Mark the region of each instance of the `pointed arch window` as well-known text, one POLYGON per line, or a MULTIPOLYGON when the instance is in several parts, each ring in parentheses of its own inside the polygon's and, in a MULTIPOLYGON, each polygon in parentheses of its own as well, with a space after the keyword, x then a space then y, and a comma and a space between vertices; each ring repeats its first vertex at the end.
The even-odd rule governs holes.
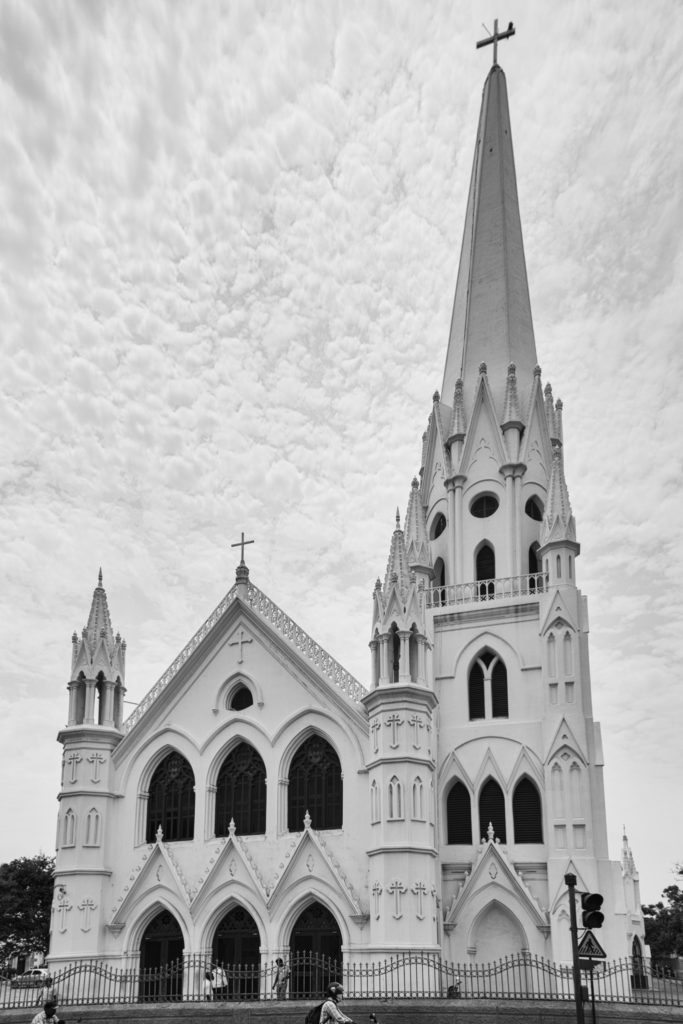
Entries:
POLYGON ((490 713, 493 718, 507 718, 509 714, 508 703, 507 674, 505 665, 498 655, 486 649, 478 656, 470 669, 468 680, 469 720, 484 719, 487 715, 487 691, 490 691, 490 713))
POLYGON ((492 718, 508 718, 508 710, 507 673, 504 663, 500 659, 496 659, 491 668, 492 718))
POLYGON ((435 592, 435 599, 434 604, 438 606, 445 605, 446 601, 445 580, 445 566, 442 558, 437 558, 434 567, 434 581, 433 585, 435 592))
POLYGON ((327 741, 314 733, 303 742, 293 757, 289 773, 288 788, 288 831, 293 832, 302 831, 305 814, 310 813, 314 829, 333 829, 342 827, 343 801, 342 770, 338 755, 327 741))
POLYGON ((229 700, 229 708, 232 710, 243 710, 254 704, 253 696, 250 689, 245 685, 241 683, 233 692, 229 700))
POLYGON ((436 539, 443 533, 446 528, 447 524, 446 518, 442 513, 438 513, 433 522, 431 527, 430 536, 432 540, 436 539))
POLYGON ((572 638, 570 632, 568 631, 564 633, 563 644, 563 666, 565 675, 570 677, 573 673, 573 657, 572 638))
POLYGON ((476 560, 476 577, 478 581, 490 580, 495 578, 495 554, 492 546, 488 544, 484 544, 477 553, 476 560))
POLYGON ((556 642, 554 634, 551 633, 548 638, 547 644, 548 666, 548 670, 550 677, 555 678, 557 674, 556 642))
POLYGON ((485 837, 490 823, 492 824, 496 838, 500 839, 500 843, 506 843, 505 801, 503 792, 499 784, 494 779, 489 779, 480 791, 479 800, 479 825, 481 837, 485 837))
POLYGON ((380 794, 379 789, 375 780, 373 780, 370 787, 370 809, 371 823, 374 824, 381 822, 381 813, 380 794))
POLYGON ((66 812, 64 817, 63 834, 63 847, 72 847, 75 845, 76 827, 76 817, 72 809, 70 807, 66 812))
POLYGON ((446 803, 447 831, 447 844, 471 845, 472 841, 471 808, 470 794, 465 786, 461 781, 457 780, 449 790, 446 803))
POLYGON ((412 819, 421 821, 425 820, 424 809, 424 787, 421 779, 418 775, 413 782, 412 791, 412 819))
POLYGON ((581 783, 581 770, 577 762, 573 762, 570 768, 569 775, 569 784, 571 808, 571 813, 574 818, 582 818, 581 783))
POLYGON ((389 651, 391 659, 390 674, 390 680, 393 682, 399 682, 400 662, 400 640, 398 627, 395 622, 390 626, 389 637, 389 651))
POLYGON ((539 546, 538 542, 535 542, 530 545, 528 553, 528 570, 529 574, 537 574, 541 571, 538 556, 539 546))
POLYGON ((84 845, 96 847, 100 845, 101 816, 96 808, 92 808, 87 814, 85 826, 85 834, 84 845))
POLYGON ((402 786, 400 781, 397 776, 393 776, 389 781, 388 792, 388 818, 392 820, 403 819, 403 801, 402 786))
POLYGON ((479 583, 477 590, 479 600, 487 600, 492 599, 495 595, 495 586, 494 582, 495 576, 495 554, 491 545, 486 543, 481 546, 476 555, 475 569, 476 571, 476 579, 479 583))
POLYGON ((412 624, 408 643, 409 669, 410 678, 412 682, 417 682, 418 676, 418 631, 416 625, 412 624))
POLYGON ((555 763, 551 770, 551 785, 553 812, 555 818, 564 819, 566 815, 564 785, 564 779, 562 769, 558 763, 555 763))
POLYGON ((484 669, 478 660, 472 667, 470 671, 468 682, 469 716, 470 720, 485 719, 484 669))
POLYGON ((192 840, 194 836, 195 799, 194 784, 194 774, 188 761, 176 751, 172 751, 163 759, 154 772, 150 783, 147 810, 146 842, 151 843, 155 841, 157 830, 161 825, 165 842, 173 841, 192 840))
POLYGON ((236 830, 243 835, 266 834, 266 772, 264 763, 260 755, 250 744, 242 742, 227 755, 220 768, 217 779, 215 823, 215 836, 225 836, 229 834, 229 827, 231 819, 235 822, 236 830))
POLYGON ((541 803, 540 795, 535 785, 527 778, 523 778, 516 786, 513 795, 513 812, 515 843, 543 843, 543 833, 541 803))

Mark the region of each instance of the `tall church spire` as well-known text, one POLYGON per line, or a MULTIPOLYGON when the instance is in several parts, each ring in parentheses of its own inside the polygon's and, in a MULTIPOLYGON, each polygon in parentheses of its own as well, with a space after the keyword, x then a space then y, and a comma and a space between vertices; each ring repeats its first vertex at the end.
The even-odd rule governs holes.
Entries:
POLYGON ((519 381, 530 381, 537 361, 521 228, 505 75, 497 64, 491 68, 484 87, 466 215, 442 391, 447 400, 453 395, 456 379, 463 377, 466 395, 475 389, 480 362, 486 361, 488 377, 497 411, 502 417, 508 365, 514 362, 519 381))

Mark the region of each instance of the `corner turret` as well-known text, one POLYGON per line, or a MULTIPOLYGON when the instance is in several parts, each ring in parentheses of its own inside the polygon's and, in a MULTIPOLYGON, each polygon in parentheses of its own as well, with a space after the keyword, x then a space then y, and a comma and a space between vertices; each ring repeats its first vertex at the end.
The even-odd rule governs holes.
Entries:
POLYGON ((126 643, 118 633, 114 635, 100 568, 98 576, 98 584, 94 591, 87 624, 82 631, 80 641, 75 631, 72 637, 72 662, 69 686, 69 726, 84 725, 96 725, 119 729, 122 723, 125 674, 126 643))

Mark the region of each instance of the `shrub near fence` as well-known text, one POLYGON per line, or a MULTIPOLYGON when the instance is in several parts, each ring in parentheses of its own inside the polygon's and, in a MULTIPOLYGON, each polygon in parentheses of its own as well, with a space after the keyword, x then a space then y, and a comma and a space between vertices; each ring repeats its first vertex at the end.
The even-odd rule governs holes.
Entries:
MULTIPOLYGON (((377 961, 347 964, 308 953, 289 958, 290 974, 287 999, 320 998, 330 980, 342 982, 346 997, 396 1000, 421 998, 573 1000, 574 996, 571 967, 522 953, 488 964, 468 963, 455 965, 430 954, 410 953, 377 961)), ((218 965, 204 955, 190 954, 155 970, 116 968, 95 960, 76 961, 51 973, 60 1005, 96 1005, 178 1001, 199 1002, 211 999, 205 973, 218 965)), ((596 1001, 683 1006, 683 983, 649 960, 627 958, 597 965, 593 973, 593 987, 596 1001)), ((265 965, 221 964, 228 982, 221 998, 232 1001, 268 1000, 275 997, 273 986, 277 969, 275 962, 265 965)), ((12 988, 7 980, 0 983, 0 1009, 41 1004, 42 989, 12 988)), ((583 982, 588 984, 588 972, 583 972, 583 982)))

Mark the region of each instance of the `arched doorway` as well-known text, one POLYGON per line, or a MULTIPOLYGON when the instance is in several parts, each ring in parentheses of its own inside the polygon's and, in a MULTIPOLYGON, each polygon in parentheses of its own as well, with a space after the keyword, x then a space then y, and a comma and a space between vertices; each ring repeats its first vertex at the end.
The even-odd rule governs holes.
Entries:
POLYGON ((182 999, 183 968, 183 954, 184 942, 180 927, 174 916, 167 910, 161 910, 147 926, 143 934, 140 945, 140 1000, 145 1001, 178 1000, 182 999))
POLYGON ((250 913, 242 906, 235 906, 223 916, 215 932, 212 947, 212 955, 213 963, 223 967, 228 980, 227 992, 221 994, 226 998, 235 999, 258 999, 259 989, 260 957, 260 937, 258 927, 250 913))
MULTIPOLYGON (((494 900, 481 912, 474 925, 471 944, 476 950, 476 959, 478 963, 491 963, 506 957, 518 957, 527 946, 527 942, 521 924, 510 910, 494 900)), ((510 986, 510 979, 499 979, 502 986, 510 986)), ((496 982, 492 977, 491 983, 495 993, 496 982)), ((519 978, 520 984, 524 985, 524 978, 519 978)), ((516 992, 518 986, 513 982, 516 992)))
POLYGON ((341 980, 342 966, 342 938, 340 930, 335 919, 328 909, 319 902, 313 902, 298 917, 292 930, 290 941, 291 980, 290 985, 291 996, 295 998, 321 998, 326 988, 332 981, 341 980))

